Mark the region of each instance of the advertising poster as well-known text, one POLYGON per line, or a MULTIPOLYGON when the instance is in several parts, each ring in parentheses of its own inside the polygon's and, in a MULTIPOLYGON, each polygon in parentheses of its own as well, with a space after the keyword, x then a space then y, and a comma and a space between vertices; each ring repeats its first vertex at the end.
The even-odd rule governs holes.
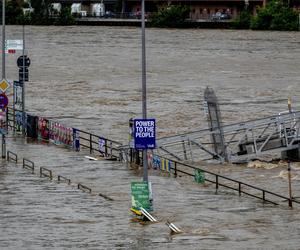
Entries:
POLYGON ((45 141, 49 141, 49 135, 50 137, 49 130, 49 121, 47 119, 40 117, 39 116, 38 123, 38 139, 41 140, 45 141))

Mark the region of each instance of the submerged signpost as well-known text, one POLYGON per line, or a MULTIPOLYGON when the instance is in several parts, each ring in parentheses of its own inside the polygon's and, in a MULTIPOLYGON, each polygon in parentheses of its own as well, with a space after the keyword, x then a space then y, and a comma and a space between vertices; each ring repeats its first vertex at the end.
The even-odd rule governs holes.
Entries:
MULTIPOLYGON (((6 76, 5 71, 5 0, 2 0, 2 84, 4 80, 5 81, 6 76)), ((6 158, 6 146, 5 133, 2 133, 2 158, 6 158)))
POLYGON ((141 38, 142 46, 142 115, 142 119, 134 119, 134 148, 137 150, 142 150, 143 164, 143 182, 132 182, 131 188, 132 194, 132 211, 138 214, 137 211, 145 209, 150 211, 152 211, 152 197, 151 184, 148 180, 148 168, 147 153, 147 149, 155 149, 155 119, 147 119, 147 109, 146 86, 146 58, 145 35, 145 0, 141 0, 142 2, 141 10, 142 14, 141 20, 142 32, 142 40, 141 38))

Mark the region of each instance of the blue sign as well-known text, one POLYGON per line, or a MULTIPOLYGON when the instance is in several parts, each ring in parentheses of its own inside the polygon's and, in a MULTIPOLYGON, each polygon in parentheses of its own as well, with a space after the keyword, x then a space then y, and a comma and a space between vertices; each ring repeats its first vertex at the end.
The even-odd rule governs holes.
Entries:
POLYGON ((155 119, 135 119, 134 122, 134 139, 135 149, 154 149, 156 145, 155 138, 155 119))

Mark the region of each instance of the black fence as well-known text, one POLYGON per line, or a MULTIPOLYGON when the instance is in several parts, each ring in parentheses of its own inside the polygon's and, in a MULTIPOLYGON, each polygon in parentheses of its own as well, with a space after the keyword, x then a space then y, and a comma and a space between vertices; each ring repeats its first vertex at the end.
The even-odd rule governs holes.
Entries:
MULTIPOLYGON (((119 142, 100 136, 81 130, 76 128, 80 135, 80 144, 81 148, 88 149, 90 154, 97 153, 101 156, 111 160, 120 160, 119 149, 121 145, 119 142), (99 145, 101 141, 101 148, 99 145)), ((23 128, 23 124, 20 120, 22 112, 23 111, 7 107, 7 127, 12 129, 12 130, 21 132, 23 128)), ((25 125, 25 130, 28 137, 37 138, 38 131, 37 123, 33 117, 37 117, 35 118, 38 119, 38 117, 27 114, 27 121, 25 125)), ((59 123, 54 121, 48 119, 48 121, 54 123, 59 123)), ((72 138, 72 146, 74 143, 74 138, 72 138)))
MULTIPOLYGON (((215 188, 217 192, 222 187, 232 190, 237 191, 239 195, 243 194, 262 200, 262 201, 278 205, 278 199, 280 200, 287 201, 290 207, 292 207, 292 203, 296 203, 300 204, 300 201, 290 198, 284 196, 237 180, 202 169, 187 163, 182 162, 169 159, 156 155, 155 157, 161 158, 163 160, 171 163, 169 169, 170 173, 172 171, 175 178, 181 174, 193 177, 195 177, 195 171, 199 170, 205 173, 205 181, 215 184, 215 188)), ((140 165, 142 164, 142 151, 138 151, 126 147, 122 147, 121 143, 84 131, 76 129, 80 132, 80 145, 81 147, 89 150, 90 154, 99 153, 101 156, 111 160, 122 160, 126 159, 126 161, 140 165), (101 141, 102 145, 103 146, 99 147, 99 142, 101 141)), ((16 111, 21 112, 18 110, 14 110, 8 107, 7 116, 7 126, 16 129, 16 116, 15 118, 16 111)), ((52 179, 52 171, 42 167, 40 169, 40 175, 52 179)), ((23 158, 23 168, 30 168, 34 174, 34 163, 23 158)), ((8 154, 8 159, 14 159, 17 163, 17 155, 9 151, 8 154)), ((78 185, 78 189, 84 189, 90 192, 89 188, 79 183, 78 185)), ((70 183, 69 179, 59 176, 58 180, 64 180, 70 183)))

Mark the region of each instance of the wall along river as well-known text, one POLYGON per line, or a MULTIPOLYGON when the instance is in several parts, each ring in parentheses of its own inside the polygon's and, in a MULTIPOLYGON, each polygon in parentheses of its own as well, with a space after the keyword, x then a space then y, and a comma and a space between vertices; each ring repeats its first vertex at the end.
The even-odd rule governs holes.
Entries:
MULTIPOLYGON (((158 224, 142 225, 134 221, 130 211, 130 181, 141 180, 141 173, 119 162, 86 160, 84 151, 79 153, 49 145, 42 145, 17 139, 10 138, 7 145, 8 149, 35 162, 69 178, 74 182, 80 182, 92 188, 93 194, 84 193, 64 183, 51 182, 13 164, 2 161, 0 172, 0 248, 7 249, 189 249, 299 249, 300 217, 297 205, 291 210, 285 205, 273 206, 245 196, 240 197, 226 189, 214 194, 214 186, 196 184, 188 177, 170 178, 155 171, 150 171, 150 179, 153 184, 155 215, 161 220, 158 224), (172 236, 165 224, 167 219, 182 229, 184 233, 172 236), (106 200, 96 193, 103 193, 114 200, 106 200)), ((224 124, 276 114, 287 109, 287 97, 292 96, 294 110, 299 110, 300 93, 299 88, 300 34, 296 32, 262 32, 219 30, 174 30, 146 29, 147 58, 148 117, 156 118, 158 136, 169 135, 208 127, 202 109, 203 93, 206 86, 213 87, 220 101, 224 124)), ((29 81, 26 86, 26 106, 28 111, 125 143, 128 139, 128 119, 141 116, 140 30, 136 28, 119 27, 33 27, 26 27, 26 42, 31 63, 29 81)), ((280 172, 286 170, 285 166, 253 168, 229 165, 204 167, 288 196, 286 179, 280 177, 280 172)), ((16 59, 20 54, 7 56, 7 79, 17 79, 16 59)), ((7 39, 21 39, 22 28, 18 26, 7 26, 7 39)), ((300 196, 298 173, 299 164, 292 163, 296 176, 293 182, 294 196, 300 196)))

